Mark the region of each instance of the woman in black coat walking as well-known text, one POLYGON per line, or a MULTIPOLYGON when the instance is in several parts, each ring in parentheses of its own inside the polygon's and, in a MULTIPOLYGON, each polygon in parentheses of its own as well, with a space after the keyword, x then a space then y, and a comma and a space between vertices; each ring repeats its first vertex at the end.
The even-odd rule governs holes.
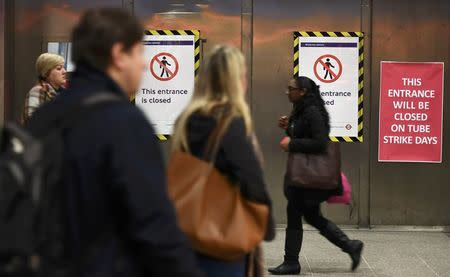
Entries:
MULTIPOLYGON (((321 202, 326 201, 330 196, 342 194, 342 184, 333 190, 309 189, 290 186, 289 181, 285 178, 284 189, 288 202, 287 209, 287 223, 284 262, 277 267, 268 269, 270 273, 277 275, 299 274, 301 270, 299 259, 303 236, 302 217, 304 217, 306 222, 319 230, 321 235, 350 255, 353 263, 352 270, 354 270, 359 266, 363 245, 361 241, 349 239, 340 228, 323 216, 320 208, 321 202)), ((299 152, 309 154, 319 154, 325 152, 329 138, 330 127, 328 114, 323 100, 320 95, 319 87, 311 79, 301 76, 291 80, 288 85, 288 99, 295 106, 290 117, 280 117, 279 126, 287 131, 288 139, 283 140, 281 147, 286 151, 292 153, 299 152)))

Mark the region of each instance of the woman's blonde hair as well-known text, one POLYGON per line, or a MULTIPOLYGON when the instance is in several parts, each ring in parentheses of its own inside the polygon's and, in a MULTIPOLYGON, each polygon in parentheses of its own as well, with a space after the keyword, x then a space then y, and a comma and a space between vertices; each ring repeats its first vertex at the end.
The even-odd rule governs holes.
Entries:
POLYGON ((198 76, 195 85, 193 97, 187 107, 179 117, 175 126, 174 135, 172 139, 172 151, 180 150, 189 151, 187 132, 187 127, 188 121, 191 115, 198 112, 203 114, 212 115, 218 107, 226 107, 226 111, 220 119, 229 124, 233 118, 242 117, 245 123, 247 135, 250 136, 253 131, 252 121, 249 108, 245 99, 245 93, 242 78, 245 78, 245 60, 243 54, 236 48, 230 46, 218 45, 213 48, 206 57, 200 68, 198 76))
POLYGON ((63 57, 59 55, 50 53, 43 53, 37 58, 36 63, 36 69, 38 76, 39 80, 45 80, 48 76, 51 70, 61 65, 64 66, 65 61, 63 57))

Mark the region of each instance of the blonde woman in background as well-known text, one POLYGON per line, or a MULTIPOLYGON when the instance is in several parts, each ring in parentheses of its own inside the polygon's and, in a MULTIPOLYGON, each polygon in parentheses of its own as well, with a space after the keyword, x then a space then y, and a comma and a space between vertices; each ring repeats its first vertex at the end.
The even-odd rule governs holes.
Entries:
POLYGON ((25 101, 23 116, 22 120, 25 122, 31 117, 35 110, 43 104, 53 99, 64 87, 66 83, 66 71, 64 67, 65 62, 63 57, 55 54, 45 53, 39 56, 36 62, 36 69, 38 77, 38 83, 27 93, 25 101))
MULTIPOLYGON (((229 46, 215 46, 205 60, 201 67, 192 100, 180 117, 178 118, 172 142, 173 151, 186 151, 199 158, 203 159, 206 145, 211 134, 219 121, 226 125, 224 135, 219 144, 219 150, 215 162, 215 166, 219 171, 230 179, 232 183, 240 186, 240 190, 243 197, 266 205, 270 207, 271 203, 263 176, 260 152, 253 134, 252 121, 248 105, 245 100, 245 93, 247 88, 246 77, 246 71, 243 54, 237 49, 229 46)), ((229 262, 218 260, 197 252, 200 267, 206 276, 217 277, 243 277, 246 273, 246 257, 234 262, 229 262)), ((270 213, 268 227, 266 231, 265 240, 272 240, 275 234, 272 214, 270 213)))

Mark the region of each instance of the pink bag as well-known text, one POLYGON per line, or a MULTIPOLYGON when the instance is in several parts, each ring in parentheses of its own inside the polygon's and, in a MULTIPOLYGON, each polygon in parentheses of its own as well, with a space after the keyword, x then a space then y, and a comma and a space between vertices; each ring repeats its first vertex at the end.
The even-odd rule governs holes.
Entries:
POLYGON ((348 179, 342 171, 341 173, 342 183, 343 189, 343 193, 342 195, 334 196, 330 197, 327 201, 327 203, 332 204, 345 204, 349 205, 351 203, 352 191, 351 186, 348 180, 348 179))

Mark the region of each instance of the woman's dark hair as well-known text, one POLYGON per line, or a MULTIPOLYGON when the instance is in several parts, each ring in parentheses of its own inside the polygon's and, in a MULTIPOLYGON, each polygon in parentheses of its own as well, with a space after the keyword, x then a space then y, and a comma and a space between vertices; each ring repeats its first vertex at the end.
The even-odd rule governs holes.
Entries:
POLYGON ((134 45, 142 40, 143 36, 143 28, 137 18, 121 9, 115 8, 105 8, 101 9, 95 9, 87 11, 82 17, 72 32, 72 59, 76 65, 82 64, 86 64, 103 71, 107 68, 111 60, 111 49, 115 43, 122 43, 125 51, 130 50, 134 45))
POLYGON ((306 91, 306 95, 303 97, 302 101, 305 107, 313 105, 317 107, 320 111, 326 123, 328 128, 330 128, 329 121, 329 116, 328 112, 325 107, 325 103, 320 93, 320 88, 314 81, 307 77, 303 76, 294 77, 297 87, 306 91))

